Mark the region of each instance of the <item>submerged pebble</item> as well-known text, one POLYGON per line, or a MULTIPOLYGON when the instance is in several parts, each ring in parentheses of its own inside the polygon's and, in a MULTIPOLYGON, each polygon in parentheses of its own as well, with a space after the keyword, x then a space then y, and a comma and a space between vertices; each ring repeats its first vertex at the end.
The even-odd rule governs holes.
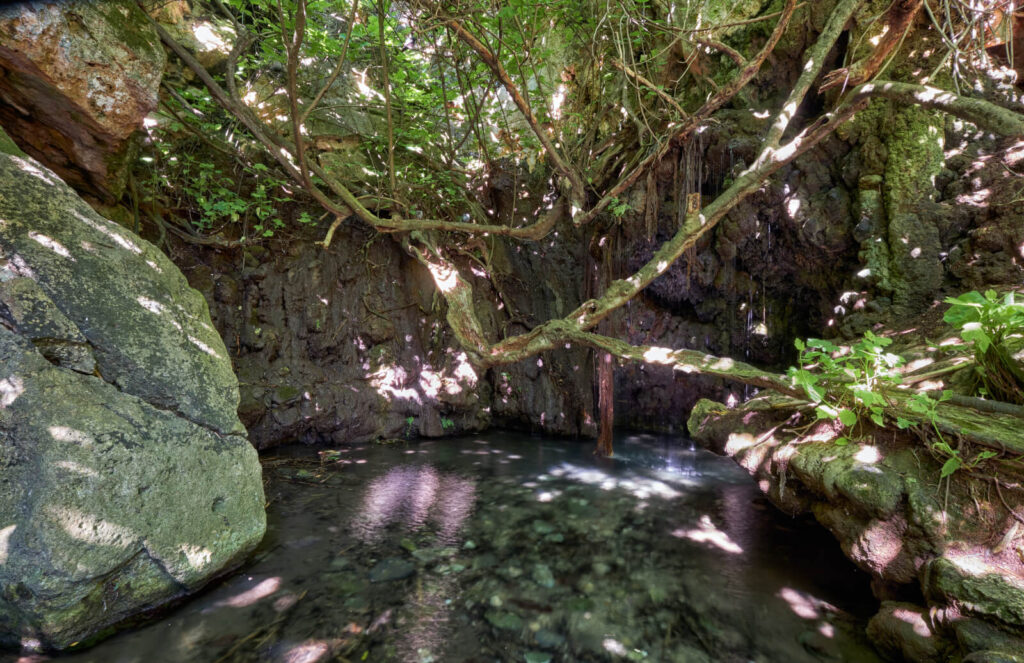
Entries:
POLYGON ((407 560, 395 558, 389 558, 380 562, 371 569, 369 573, 370 580, 375 583, 386 582, 403 579, 412 575, 415 571, 415 565, 407 560))

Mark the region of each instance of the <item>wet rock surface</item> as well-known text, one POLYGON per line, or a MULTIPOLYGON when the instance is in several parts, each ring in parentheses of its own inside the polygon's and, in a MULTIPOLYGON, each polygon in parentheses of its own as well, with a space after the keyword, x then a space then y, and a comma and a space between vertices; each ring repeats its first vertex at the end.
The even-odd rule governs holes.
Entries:
POLYGON ((489 436, 348 448, 316 456, 308 448, 284 447, 263 461, 268 478, 270 533, 252 565, 216 589, 152 625, 66 659, 70 662, 215 660, 232 661, 358 659, 396 661, 795 661, 878 661, 862 635, 866 616, 877 607, 867 593, 865 576, 850 568, 823 531, 767 510, 750 479, 727 460, 691 448, 684 440, 636 436, 618 440, 616 459, 596 460, 589 445, 493 432, 489 436))

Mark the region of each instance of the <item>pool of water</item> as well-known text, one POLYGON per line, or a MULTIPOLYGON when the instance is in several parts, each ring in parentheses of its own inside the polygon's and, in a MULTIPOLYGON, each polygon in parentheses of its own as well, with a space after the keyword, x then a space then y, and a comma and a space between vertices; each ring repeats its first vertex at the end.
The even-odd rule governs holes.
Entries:
POLYGON ((90 650, 54 659, 66 663, 128 663, 262 661, 305 663, 333 661, 469 662, 620 661, 780 661, 877 661, 862 635, 865 619, 875 610, 866 579, 841 554, 833 538, 810 522, 789 519, 768 507, 748 475, 729 460, 693 448, 687 439, 646 435, 619 436, 612 460, 592 456, 593 444, 551 440, 510 433, 490 433, 485 436, 354 447, 327 454, 302 446, 280 447, 264 458, 269 524, 267 537, 247 567, 149 625, 117 635, 90 650))

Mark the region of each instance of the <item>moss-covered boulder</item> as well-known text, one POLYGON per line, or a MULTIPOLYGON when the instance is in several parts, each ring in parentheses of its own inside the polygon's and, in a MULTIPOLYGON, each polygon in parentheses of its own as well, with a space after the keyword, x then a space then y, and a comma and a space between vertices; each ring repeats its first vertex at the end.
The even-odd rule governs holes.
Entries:
POLYGON ((207 303, 163 253, 120 226, 98 215, 52 172, 31 160, 0 154, 0 250, 6 256, 1 278, 7 282, 16 277, 32 279, 63 314, 74 323, 92 348, 100 376, 120 389, 222 434, 245 433, 235 411, 238 403, 237 381, 222 339, 210 323, 207 303))
MULTIPOLYGON (((941 463, 910 433, 861 427, 862 435, 842 443, 838 439, 842 431, 832 420, 816 420, 793 402, 787 404, 778 397, 763 396, 731 409, 707 400, 699 402, 688 424, 693 438, 732 457, 752 475, 772 502, 788 514, 810 513, 834 535, 844 553, 872 577, 872 587, 882 604, 866 633, 886 659, 922 663, 952 660, 985 662, 1010 661, 1024 649, 1024 557, 1017 519, 1024 499, 1018 491, 990 489, 994 478, 961 470, 951 480, 941 476, 941 463)), ((1014 476, 1003 485, 1018 485, 1019 477, 1014 476)))
POLYGON ((153 246, 98 215, 51 172, 32 160, 0 154, 0 643, 58 650, 89 638, 131 616, 188 593, 237 564, 257 545, 265 530, 261 473, 257 456, 237 418, 238 389, 224 344, 211 327, 206 305, 173 264, 153 246))

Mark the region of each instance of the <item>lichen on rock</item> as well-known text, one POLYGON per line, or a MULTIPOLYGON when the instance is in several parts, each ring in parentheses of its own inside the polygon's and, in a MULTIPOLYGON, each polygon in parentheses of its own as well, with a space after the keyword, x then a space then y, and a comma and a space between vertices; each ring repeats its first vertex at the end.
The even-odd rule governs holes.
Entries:
POLYGON ((126 0, 105 2, 20 3, 6 4, 0 10, 0 122, 25 152, 51 166, 64 179, 99 202, 115 202, 125 187, 129 162, 135 153, 137 132, 145 115, 157 106, 159 84, 166 60, 163 48, 138 5, 126 0))
POLYGON ((0 154, 0 644, 40 649, 64 649, 130 617, 188 593, 241 562, 262 538, 266 526, 260 464, 235 411, 239 395, 227 352, 211 324, 206 304, 169 260, 153 246, 98 215, 50 171, 30 159, 0 154))

